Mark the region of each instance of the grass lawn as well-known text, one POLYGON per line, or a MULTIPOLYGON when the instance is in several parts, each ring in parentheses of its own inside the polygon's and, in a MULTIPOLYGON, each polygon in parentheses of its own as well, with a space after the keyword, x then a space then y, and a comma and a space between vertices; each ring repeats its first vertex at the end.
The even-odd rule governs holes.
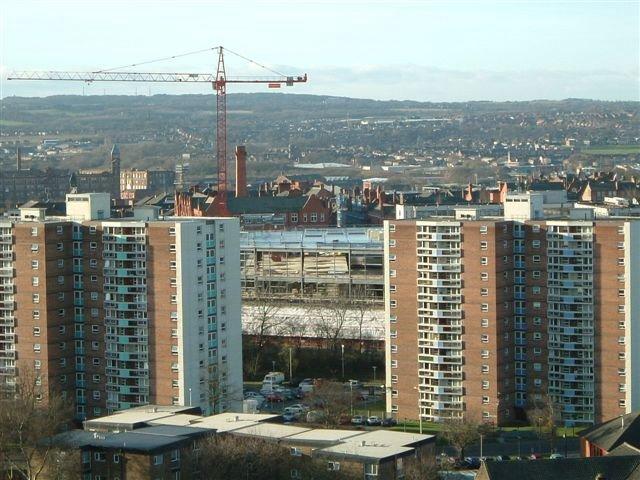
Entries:
POLYGON ((603 146, 595 146, 582 149, 581 153, 596 155, 615 155, 640 154, 640 145, 605 145, 603 146))

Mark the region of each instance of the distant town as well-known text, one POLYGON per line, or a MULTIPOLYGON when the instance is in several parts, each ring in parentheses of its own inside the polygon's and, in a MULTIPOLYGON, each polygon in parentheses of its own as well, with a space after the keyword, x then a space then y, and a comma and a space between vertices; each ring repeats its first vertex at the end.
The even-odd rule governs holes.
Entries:
POLYGON ((0 137, 0 384, 0 476, 39 470, 45 478, 276 478, 455 479, 499 480, 516 478, 637 479, 640 470, 640 108, 637 102, 560 101, 440 103, 384 102, 304 95, 229 94, 228 179, 217 172, 211 100, 201 96, 4 98, 0 137))

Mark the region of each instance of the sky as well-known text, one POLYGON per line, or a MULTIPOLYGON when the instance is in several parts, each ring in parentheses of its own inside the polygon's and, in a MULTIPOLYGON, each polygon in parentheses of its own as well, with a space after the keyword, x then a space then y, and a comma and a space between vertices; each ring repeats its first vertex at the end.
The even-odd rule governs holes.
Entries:
MULTIPOLYGON (((211 86, 152 84, 6 81, 6 74, 12 70, 97 70, 142 62, 222 45, 268 67, 287 74, 308 73, 310 82, 281 90, 290 93, 318 94, 361 98, 428 101, 513 100, 584 98, 607 100, 640 100, 640 1, 536 0, 479 0, 473 1, 365 0, 283 1, 241 0, 152 0, 0 0, 0 96, 39 96, 59 94, 142 94, 211 92, 211 86)), ((215 72, 216 56, 214 50, 199 54, 128 68, 133 71, 215 72)), ((260 68, 227 54, 228 75, 263 74, 260 68)), ((228 87, 229 92, 266 90, 263 86, 250 88, 234 85, 228 87)))

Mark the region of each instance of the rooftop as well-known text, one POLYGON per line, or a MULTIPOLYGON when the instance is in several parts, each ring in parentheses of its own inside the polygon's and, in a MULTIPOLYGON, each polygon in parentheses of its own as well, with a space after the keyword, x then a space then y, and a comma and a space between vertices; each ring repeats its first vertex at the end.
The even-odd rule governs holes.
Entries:
POLYGON ((580 436, 586 439, 606 451, 610 451, 619 445, 626 443, 635 447, 640 447, 640 412, 633 412, 613 419, 601 424, 593 426, 582 432, 580 436))
POLYGON ((486 471, 488 480, 555 480, 560 479, 583 480, 595 480, 599 474, 604 474, 607 480, 640 480, 640 456, 602 456, 604 457, 573 458, 550 460, 497 462, 493 461, 485 462, 479 472, 486 471))
POLYGON ((327 228, 325 229, 312 229, 281 231, 251 231, 241 232, 241 247, 271 248, 275 247, 287 249, 314 248, 326 248, 333 249, 347 246, 354 247, 382 248, 382 228, 327 228))
POLYGON ((287 425, 271 423, 255 423, 257 424, 233 431, 236 435, 245 435, 255 437, 259 437, 267 439, 281 439, 304 432, 311 430, 309 428, 287 425))
POLYGON ((288 437, 288 440, 304 442, 337 442, 352 439, 363 434, 363 431, 353 430, 322 429, 312 429, 288 437))

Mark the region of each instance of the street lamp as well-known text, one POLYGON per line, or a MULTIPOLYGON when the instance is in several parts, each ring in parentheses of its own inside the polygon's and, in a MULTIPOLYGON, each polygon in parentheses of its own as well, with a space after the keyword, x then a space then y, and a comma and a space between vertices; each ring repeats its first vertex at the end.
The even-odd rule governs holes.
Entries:
POLYGON ((192 406, 192 388, 190 388, 188 389, 189 395, 189 406, 192 406))
POLYGON ((373 366, 372 369, 373 367, 373 380, 375 384, 376 381, 376 374, 377 366, 373 366))
POLYGON ((275 371, 275 367, 276 361, 274 360, 272 360, 272 371, 275 371))
POLYGON ((345 377, 345 372, 344 355, 345 345, 343 344, 341 344, 341 358, 342 374, 342 378, 344 381, 345 377))

